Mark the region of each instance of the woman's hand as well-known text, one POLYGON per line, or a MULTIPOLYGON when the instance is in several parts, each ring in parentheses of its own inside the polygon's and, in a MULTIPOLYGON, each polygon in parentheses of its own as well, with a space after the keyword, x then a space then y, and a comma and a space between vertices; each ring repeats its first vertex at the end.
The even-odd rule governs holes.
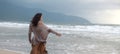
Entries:
POLYGON ((61 34, 59 33, 55 34, 58 36, 61 36, 61 34))

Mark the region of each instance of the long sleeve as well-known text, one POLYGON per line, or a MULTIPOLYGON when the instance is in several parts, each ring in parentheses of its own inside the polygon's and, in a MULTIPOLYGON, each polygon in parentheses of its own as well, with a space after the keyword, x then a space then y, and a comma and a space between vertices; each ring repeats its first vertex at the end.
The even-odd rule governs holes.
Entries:
POLYGON ((49 29, 49 32, 55 34, 59 36, 61 36, 61 34, 51 29, 49 29))

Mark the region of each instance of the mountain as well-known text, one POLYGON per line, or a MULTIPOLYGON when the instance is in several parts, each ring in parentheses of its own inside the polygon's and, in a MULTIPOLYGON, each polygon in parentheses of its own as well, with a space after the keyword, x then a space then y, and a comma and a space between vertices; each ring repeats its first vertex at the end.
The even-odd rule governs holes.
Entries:
POLYGON ((30 21, 35 14, 39 12, 42 12, 43 14, 43 20, 47 23, 63 24, 90 24, 92 23, 87 20, 81 17, 72 16, 59 13, 49 12, 41 9, 29 8, 24 7, 17 5, 12 4, 7 2, 0 2, 0 9, 1 7, 0 12, 0 21, 8 21, 12 22, 10 21, 15 22, 30 22, 30 21))

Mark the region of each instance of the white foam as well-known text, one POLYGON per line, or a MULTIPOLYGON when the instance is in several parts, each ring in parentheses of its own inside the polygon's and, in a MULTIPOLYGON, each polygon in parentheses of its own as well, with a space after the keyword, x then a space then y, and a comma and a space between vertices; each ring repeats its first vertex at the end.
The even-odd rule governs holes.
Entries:
POLYGON ((9 22, 0 22, 0 26, 3 27, 10 27, 21 28, 28 27, 28 24, 17 23, 9 22))
MULTIPOLYGON (((76 31, 76 32, 86 31, 86 32, 101 32, 101 33, 119 33, 120 34, 120 26, 101 26, 101 25, 90 25, 91 26, 75 25, 74 27, 73 25, 48 25, 48 26, 57 30, 69 31, 70 32, 70 31, 74 31, 75 32, 76 31)), ((68 33, 68 32, 67 33, 68 33)))
MULTIPOLYGON (((71 33, 72 32, 73 33, 85 31, 86 32, 95 32, 108 33, 116 33, 120 34, 120 26, 110 26, 96 25, 86 25, 88 26, 80 25, 59 25, 51 24, 47 24, 47 26, 53 29, 54 29, 66 32, 67 33, 71 33)), ((17 23, 7 22, 0 22, 0 26, 3 27, 9 27, 22 28, 28 28, 29 24, 25 23, 27 24, 23 23, 25 24, 21 23, 17 23)))

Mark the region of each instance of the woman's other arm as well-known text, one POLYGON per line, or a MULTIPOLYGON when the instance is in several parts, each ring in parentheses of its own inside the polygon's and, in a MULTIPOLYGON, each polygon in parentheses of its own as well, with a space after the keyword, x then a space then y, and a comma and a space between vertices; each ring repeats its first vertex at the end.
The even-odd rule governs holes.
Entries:
POLYGON ((49 33, 50 32, 57 35, 57 36, 61 36, 61 34, 51 29, 49 29, 49 33))

